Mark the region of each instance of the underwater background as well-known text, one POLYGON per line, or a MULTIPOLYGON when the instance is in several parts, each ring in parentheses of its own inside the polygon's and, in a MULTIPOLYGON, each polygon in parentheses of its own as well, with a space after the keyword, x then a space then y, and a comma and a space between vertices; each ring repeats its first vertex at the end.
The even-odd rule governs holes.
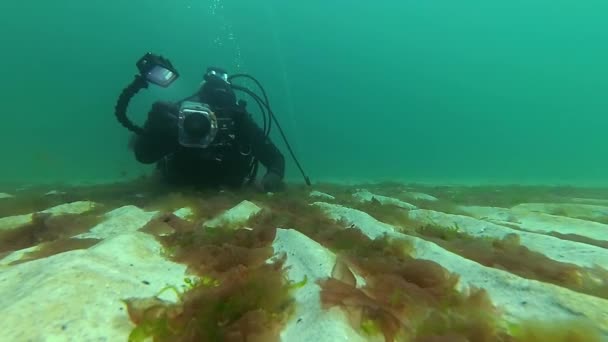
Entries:
MULTIPOLYGON (((154 99, 178 100, 195 92, 207 66, 220 66, 232 73, 249 72, 264 85, 274 111, 311 180, 402 179, 406 181, 591 184, 607 184, 608 70, 608 2, 599 0, 579 2, 558 0, 463 1, 350 1, 143 0, 93 2, 70 0, 3 1, 0 5, 2 119, 0 125, 1 182, 105 181, 136 177, 153 169, 137 163, 128 147, 130 133, 118 123, 113 114, 116 98, 136 73, 135 61, 148 51, 169 57, 182 76, 168 90, 152 86, 134 98, 128 112, 133 121, 142 124, 154 99)), ((288 162, 287 176, 297 182, 302 180, 274 126, 272 139, 280 146, 288 162)), ((253 102, 245 98, 256 114, 253 102)))

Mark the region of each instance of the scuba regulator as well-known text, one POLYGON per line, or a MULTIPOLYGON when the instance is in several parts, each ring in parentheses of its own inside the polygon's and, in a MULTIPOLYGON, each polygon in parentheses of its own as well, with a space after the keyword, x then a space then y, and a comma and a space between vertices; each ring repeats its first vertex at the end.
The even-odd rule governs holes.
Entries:
MULTIPOLYGON (((236 74, 229 76, 224 70, 217 68, 208 68, 204 78, 205 82, 210 85, 209 89, 213 92, 212 97, 214 103, 203 103, 194 101, 182 100, 179 108, 177 129, 179 142, 181 146, 206 149, 215 141, 226 124, 217 118, 210 106, 221 107, 236 103, 236 98, 233 90, 237 90, 245 93, 255 100, 258 105, 263 117, 263 129, 266 137, 269 136, 273 120, 276 125, 293 159, 301 173, 307 185, 312 185, 296 158, 279 123, 271 109, 266 93, 260 83, 253 77, 247 74, 236 74), (263 99, 248 88, 231 83, 237 78, 246 78, 254 82, 262 91, 263 99)), ((131 122, 127 116, 127 110, 130 100, 142 89, 147 88, 150 82, 167 89, 180 75, 168 59, 151 53, 147 53, 135 63, 140 73, 135 75, 134 79, 121 93, 115 106, 115 115, 120 124, 132 132, 139 135, 147 134, 144 129, 131 122)), ((250 174, 250 181, 254 180, 258 166, 258 161, 254 158, 252 162, 250 174)), ((245 101, 238 100, 238 106, 244 109, 245 101)))

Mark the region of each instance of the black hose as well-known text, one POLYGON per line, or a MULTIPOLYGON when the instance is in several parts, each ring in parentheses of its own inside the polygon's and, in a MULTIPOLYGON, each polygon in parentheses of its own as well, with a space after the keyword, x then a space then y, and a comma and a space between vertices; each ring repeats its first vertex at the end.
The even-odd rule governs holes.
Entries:
POLYGON ((127 109, 130 101, 133 96, 137 94, 140 90, 148 87, 148 83, 144 77, 140 75, 136 75, 134 80, 132 81, 130 85, 123 89, 119 97, 115 106, 115 115, 118 121, 126 128, 132 132, 140 135, 144 135, 144 130, 130 121, 127 116, 127 109))
MULTIPOLYGON (((257 173, 259 165, 259 160, 254 156, 251 162, 250 166, 249 179, 247 183, 245 184, 249 185, 252 184, 257 176, 257 173)), ((253 98, 258 105, 260 110, 262 114, 264 131, 265 137, 268 137, 268 132, 266 131, 267 125, 267 121, 270 121, 270 118, 266 118, 267 115, 263 105, 262 104, 259 100, 258 98, 253 98)))
MULTIPOLYGON (((268 108, 270 108, 270 104, 266 93, 263 87, 258 80, 251 76, 252 75, 244 74, 234 74, 229 77, 229 81, 232 82, 233 79, 241 77, 246 78, 254 82, 258 87, 262 93, 265 102, 268 108)), ((270 134, 271 127, 272 125, 272 121, 270 121, 267 129, 266 131, 266 127, 264 130, 267 136, 270 134)), ((258 103, 259 105, 259 100, 258 103)))
POLYGON ((266 104, 267 103, 269 106, 269 101, 265 91, 261 84, 253 77, 247 74, 234 74, 229 77, 229 81, 231 82, 234 78, 242 77, 247 78, 253 81, 260 89, 264 98, 266 104))
POLYGON ((271 109, 267 103, 263 102, 261 98, 250 90, 244 87, 239 86, 233 84, 232 87, 237 90, 243 91, 258 101, 260 101, 266 108, 271 118, 275 123, 291 155, 299 170, 304 178, 307 185, 310 186, 311 184, 310 180, 303 170, 292 149, 279 123, 271 109))
POLYGON ((270 122, 270 118, 266 116, 269 116, 266 112, 263 105, 262 104, 259 100, 258 98, 253 98, 257 104, 262 114, 263 122, 263 129, 266 137, 268 137, 270 132, 270 126, 271 125, 266 122, 270 122))

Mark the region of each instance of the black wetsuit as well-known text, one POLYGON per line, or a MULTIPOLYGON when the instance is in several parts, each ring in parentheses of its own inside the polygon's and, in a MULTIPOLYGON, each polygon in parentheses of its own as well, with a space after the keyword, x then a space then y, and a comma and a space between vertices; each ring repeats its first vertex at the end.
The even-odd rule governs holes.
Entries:
MULTIPOLYGON (((275 145, 265 136, 264 132, 253 120, 244 107, 234 106, 227 108, 212 108, 220 122, 227 123, 228 127, 225 132, 219 132, 215 140, 222 139, 227 143, 222 146, 212 147, 203 149, 199 148, 185 147, 178 143, 177 114, 180 103, 172 104, 158 102, 153 105, 144 127, 146 134, 137 136, 133 145, 136 158, 139 162, 147 164, 157 163, 157 168, 168 183, 175 185, 191 185, 199 187, 240 187, 250 172, 253 158, 257 159, 268 171, 278 175, 283 179, 285 166, 284 157, 275 145)), ((200 97, 196 96, 187 100, 198 101, 200 97)))

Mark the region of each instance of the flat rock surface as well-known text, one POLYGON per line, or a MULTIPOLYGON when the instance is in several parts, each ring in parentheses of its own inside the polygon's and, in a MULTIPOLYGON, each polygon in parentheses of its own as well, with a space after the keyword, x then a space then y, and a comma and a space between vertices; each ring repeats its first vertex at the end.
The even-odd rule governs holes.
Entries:
POLYGON ((374 238, 386 233, 392 236, 409 239, 415 243, 416 258, 432 260, 437 262, 450 271, 460 275, 460 288, 475 286, 486 288, 494 303, 504 309, 507 317, 514 320, 529 319, 548 316, 554 319, 565 319, 585 316, 608 334, 608 300, 598 298, 579 293, 550 284, 522 278, 508 272, 484 266, 446 250, 431 242, 399 233, 390 225, 378 221, 366 213, 337 205, 322 203, 316 203, 336 219, 344 219, 354 224, 370 237, 374 238))
POLYGON ((577 203, 595 204, 597 205, 608 206, 608 199, 601 199, 589 198, 585 198, 571 197, 573 198, 569 198, 565 199, 565 200, 577 203))
POLYGON ((173 212, 173 214, 182 219, 187 220, 191 219, 194 214, 191 208, 181 208, 173 212))
POLYGON ((23 215, 18 215, 0 218, 0 231, 6 231, 10 230, 17 229, 32 222, 32 214, 25 214, 23 215))
POLYGON ((538 212, 555 215, 590 220, 599 220, 603 222, 608 222, 608 206, 576 203, 523 203, 512 207, 513 210, 518 211, 538 212))
POLYGON ((608 224, 601 223, 562 216, 552 215, 540 212, 530 211, 521 209, 517 210, 504 208, 499 208, 475 206, 461 206, 460 209, 477 218, 507 222, 529 231, 544 233, 557 232, 563 234, 574 234, 601 241, 608 241, 608 224))
POLYGON ((353 196, 357 199, 363 202, 369 202, 375 199, 382 204, 387 205, 391 205, 399 207, 405 209, 416 209, 415 205, 405 202, 395 198, 375 194, 366 190, 361 190, 356 192, 353 196))
POLYGON ((158 212, 147 212, 135 206, 130 205, 115 209, 105 214, 106 220, 92 228, 89 232, 75 236, 78 238, 86 238, 105 239, 114 236, 138 230, 151 220, 158 212))
POLYGON ((414 192, 404 191, 403 196, 410 198, 414 200, 431 201, 438 201, 438 198, 428 194, 418 192, 414 192))
POLYGON ((226 211, 209 221, 205 222, 203 226, 209 228, 214 228, 225 224, 232 225, 236 225, 243 222, 247 221, 251 216, 259 212, 261 208, 255 204, 246 200, 241 202, 236 206, 226 211))
POLYGON ((311 191, 309 195, 310 197, 319 198, 327 200, 334 200, 335 198, 334 196, 318 191, 311 191))
MULTIPOLYGON (((13 266, 0 270, 0 306, 2 339, 6 341, 47 341, 52 340, 91 341, 125 341, 133 327, 128 318, 125 305, 120 300, 132 297, 152 297, 167 285, 179 286, 184 282, 185 266, 165 260, 161 255, 161 245, 151 236, 138 231, 113 237, 87 250, 76 250, 13 266), (32 330, 32 317, 37 328, 32 330)), ((165 300, 174 300, 167 291, 165 300)))
MULTIPOLYGON (((40 213, 45 213, 53 215, 76 214, 81 214, 89 211, 95 208, 95 203, 88 201, 79 201, 75 202, 63 204, 40 211, 40 213)), ((11 216, 0 218, 0 230, 9 230, 16 229, 32 222, 33 213, 21 215, 11 216)))
POLYGON ((508 227, 467 216, 450 214, 431 210, 414 210, 409 212, 409 217, 414 220, 427 224, 434 224, 449 229, 456 229, 461 232, 477 237, 486 237, 502 239, 509 234, 515 234, 519 235, 521 244, 529 249, 543 254, 552 259, 562 262, 571 263, 585 267, 592 267, 596 264, 608 268, 608 249, 603 248, 583 243, 560 239, 555 237, 542 234, 532 233, 512 229, 508 227))
POLYGON ((293 320, 286 326, 281 335, 282 341, 364 341, 366 340, 351 328, 342 312, 338 310, 322 310, 319 293, 320 288, 316 281, 330 276, 336 260, 336 256, 325 248, 301 233, 291 229, 279 229, 273 245, 275 251, 287 253, 287 260, 285 266, 289 267, 288 272, 289 278, 294 281, 300 281, 306 277, 307 281, 305 285, 295 291, 296 309, 293 320))

